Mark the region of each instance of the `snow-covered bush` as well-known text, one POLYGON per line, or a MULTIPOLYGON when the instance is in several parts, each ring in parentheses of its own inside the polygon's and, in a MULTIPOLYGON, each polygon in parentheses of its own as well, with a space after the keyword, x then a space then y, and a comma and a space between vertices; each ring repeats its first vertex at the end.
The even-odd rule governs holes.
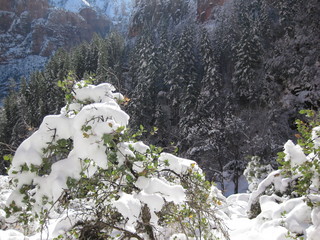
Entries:
POLYGON ((294 144, 290 139, 284 146, 284 151, 278 154, 281 167, 277 170, 272 172, 260 183, 255 191, 250 195, 248 207, 249 212, 248 216, 251 218, 260 218, 271 220, 278 225, 284 227, 288 230, 288 237, 297 239, 297 236, 306 236, 309 240, 318 239, 320 231, 319 213, 320 209, 320 166, 319 162, 320 144, 320 114, 313 111, 308 111, 304 110, 300 112, 304 114, 310 119, 306 122, 297 119, 297 126, 300 133, 296 135, 298 138, 298 144, 294 144))
POLYGON ((268 164, 263 164, 260 157, 258 156, 253 156, 249 162, 246 168, 243 173, 245 177, 248 182, 248 190, 251 192, 257 189, 258 186, 261 181, 267 177, 269 173, 273 171, 272 165, 268 164))
POLYGON ((279 154, 279 161, 281 165, 282 175, 291 179, 290 185, 292 186, 292 196, 306 196, 308 204, 312 207, 315 206, 320 206, 319 201, 313 201, 313 194, 320 194, 320 161, 319 157, 320 149, 320 113, 310 110, 303 110, 299 113, 305 114, 308 119, 307 122, 300 120, 295 121, 299 132, 296 136, 298 139, 298 144, 296 145, 291 141, 287 142, 284 147, 284 152, 279 154))
MULTIPOLYGON (((55 229, 46 232, 51 237, 64 238, 68 236, 85 239, 168 239, 175 233, 190 239, 212 239, 216 236, 228 237, 219 214, 223 198, 217 189, 205 180, 203 173, 194 161, 180 158, 168 153, 162 153, 162 149, 147 145, 135 139, 144 129, 132 135, 127 128, 129 117, 117 104, 123 100, 122 94, 114 93, 114 87, 107 83, 94 86, 82 81, 75 84, 73 90, 67 94, 67 106, 61 110, 61 114, 45 117, 39 129, 21 144, 15 154, 9 173, 15 185, 15 189, 8 199, 6 211, 8 216, 17 216, 19 221, 27 225, 32 221, 38 222, 41 232, 46 231, 46 225, 50 219, 60 217, 55 229)), ((69 82, 59 84, 68 90, 69 82)))

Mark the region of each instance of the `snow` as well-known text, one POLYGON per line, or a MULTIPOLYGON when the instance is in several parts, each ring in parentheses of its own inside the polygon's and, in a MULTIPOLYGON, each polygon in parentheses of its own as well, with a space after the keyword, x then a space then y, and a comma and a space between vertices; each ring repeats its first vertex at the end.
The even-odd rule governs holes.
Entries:
MULTIPOLYGON (((167 153, 161 153, 159 160, 159 162, 167 163, 169 165, 172 170, 179 174, 184 173, 191 167, 192 168, 197 168, 194 170, 199 170, 198 166, 195 161, 185 159, 177 157, 171 154, 167 153)), ((164 165, 166 165, 165 163, 164 165)))
POLYGON ((82 8, 85 7, 89 7, 90 5, 87 1, 83 0, 77 0, 79 1, 74 0, 71 0, 67 1, 64 7, 65 7, 65 9, 70 11, 77 12, 82 8))
MULTIPOLYGON (((311 220, 311 208, 307 206, 303 198, 285 200, 282 198, 283 202, 279 202, 279 197, 275 196, 264 196, 260 198, 261 212, 255 219, 247 219, 246 212, 248 206, 247 202, 248 198, 248 194, 239 194, 235 195, 231 195, 226 201, 231 205, 231 219, 226 222, 231 231, 231 240, 254 240, 258 239, 269 240, 283 240, 287 239, 288 232, 300 234, 304 234, 309 231, 314 231, 311 220)), ((320 234, 319 230, 316 234, 320 234)), ((310 240, 314 238, 306 238, 310 240)))
MULTIPOLYGON (((23 58, 11 60, 5 63, 0 65, 0 93, 3 95, 7 95, 4 93, 6 93, 9 87, 7 82, 6 82, 8 78, 18 79, 23 76, 19 73, 24 73, 24 76, 28 76, 33 72, 37 70, 41 70, 47 61, 47 58, 45 57, 34 55, 30 55, 28 56, 23 58)), ((21 52, 21 49, 14 49, 14 51, 19 52, 21 52)), ((23 48, 22 52, 24 53, 25 51, 23 48)), ((1 47, 1 42, 0 44, 0 49, 1 47)), ((1 95, 0 98, 2 97, 1 95)))
POLYGON ((292 168, 293 167, 297 166, 307 161, 307 159, 302 149, 299 145, 295 145, 290 139, 284 146, 284 153, 286 154, 285 161, 291 161, 292 168))
POLYGON ((129 231, 134 232, 135 232, 135 226, 137 225, 137 221, 140 214, 141 206, 141 204, 139 200, 130 194, 122 193, 120 193, 120 198, 116 201, 113 204, 122 215, 126 218, 128 218, 128 220, 125 228, 129 231))
POLYGON ((320 126, 316 127, 315 127, 312 132, 312 137, 315 147, 315 148, 319 148, 320 146, 320 126))
MULTIPOLYGON (((27 139, 19 146, 13 159, 12 167, 9 172, 9 176, 17 179, 17 189, 8 200, 8 202, 14 201, 19 206, 23 206, 23 201, 19 194, 19 190, 23 185, 32 183, 36 186, 34 196, 37 205, 34 210, 41 209, 43 196, 47 196, 49 200, 55 202, 61 195, 66 187, 66 180, 70 177, 80 179, 81 163, 80 159, 90 159, 102 168, 106 168, 108 161, 105 154, 106 148, 101 140, 104 134, 114 132, 118 127, 127 125, 129 117, 125 112, 120 109, 114 96, 122 98, 122 95, 112 93, 114 89, 112 85, 108 84, 101 84, 97 86, 90 85, 86 86, 84 82, 80 82, 75 86, 74 95, 77 102, 88 101, 94 102, 81 108, 75 108, 82 106, 73 104, 71 108, 63 108, 60 115, 50 116, 45 117, 40 127, 31 137, 27 139), (52 165, 50 174, 42 176, 37 176, 31 171, 24 172, 17 174, 25 163, 29 168, 33 165, 40 166, 43 155, 43 150, 49 142, 55 143, 60 139, 72 139, 74 147, 66 159, 60 159, 52 165), (90 134, 85 138, 81 129, 90 123, 91 130, 90 134), (79 111, 78 115, 73 115, 74 111, 79 111), (99 144, 93 144, 99 141, 99 144)), ((90 174, 94 173, 96 169, 92 168, 90 174)))
POLYGON ((11 229, 6 231, 0 230, 0 239, 7 240, 5 239, 10 240, 26 240, 25 236, 21 233, 15 230, 13 230, 11 229))
POLYGON ((186 237, 186 235, 182 233, 177 233, 179 234, 175 234, 171 236, 169 240, 188 240, 188 239, 192 240, 195 238, 186 237))
MULTIPOLYGON (((234 194, 235 184, 234 182, 230 180, 230 175, 226 172, 224 172, 223 175, 224 188, 223 191, 225 196, 229 196, 233 194, 234 194)), ((246 192, 248 188, 248 183, 245 177, 246 176, 241 175, 238 180, 238 192, 246 192)))
POLYGON ((171 201, 177 204, 182 203, 185 199, 185 195, 183 187, 180 185, 173 185, 163 179, 162 180, 155 178, 151 178, 139 177, 135 185, 139 188, 144 190, 145 193, 150 194, 159 194, 164 197, 167 201, 171 201))
POLYGON ((88 1, 84 0, 49 0, 49 3, 53 6, 61 8, 63 8, 66 10, 74 12, 79 12, 80 9, 86 7, 90 7, 90 5, 88 1))
POLYGON ((134 6, 134 0, 108 0, 110 1, 102 0, 50 0, 51 5, 57 8, 62 8, 68 11, 78 13, 82 8, 90 7, 94 9, 98 12, 104 14, 110 18, 115 24, 128 21, 134 6))

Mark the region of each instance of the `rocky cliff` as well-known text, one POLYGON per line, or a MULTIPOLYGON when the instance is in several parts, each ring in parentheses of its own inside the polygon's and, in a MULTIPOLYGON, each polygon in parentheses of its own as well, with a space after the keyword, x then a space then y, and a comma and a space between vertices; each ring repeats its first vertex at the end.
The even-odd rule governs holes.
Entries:
POLYGON ((131 5, 126 3, 133 2, 128 0, 110 1, 77 1, 37 0, 0 0, 0 96, 4 94, 9 78, 13 78, 17 80, 22 75, 27 76, 31 72, 40 68, 45 64, 47 60, 58 48, 62 47, 68 49, 84 41, 90 41, 92 37, 95 33, 104 36, 116 25, 121 25, 121 15, 127 21, 131 5), (91 4, 83 4, 90 2, 91 4))
POLYGON ((213 10, 217 7, 221 6, 227 1, 225 0, 198 0, 197 3, 197 17, 198 21, 202 22, 202 23, 208 20, 213 18, 214 14, 213 15, 213 10))
POLYGON ((134 4, 135 0, 49 0, 49 4, 56 8, 66 9, 65 10, 77 13, 81 11, 81 9, 86 8, 90 8, 102 15, 107 16, 118 29, 117 30, 123 31, 128 24, 134 4))

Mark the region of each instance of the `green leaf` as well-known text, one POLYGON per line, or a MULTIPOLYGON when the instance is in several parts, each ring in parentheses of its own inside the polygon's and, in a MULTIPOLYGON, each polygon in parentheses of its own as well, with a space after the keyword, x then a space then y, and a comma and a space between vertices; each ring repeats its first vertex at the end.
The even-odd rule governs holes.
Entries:
POLYGON ((131 176, 133 175, 127 174, 126 176, 126 180, 130 183, 132 183, 134 180, 135 179, 131 176))
POLYGON ((10 154, 6 155, 3 156, 4 161, 7 161, 11 162, 13 158, 14 157, 10 154))
POLYGON ((104 133, 103 138, 105 144, 111 144, 109 143, 113 142, 113 136, 109 134, 105 134, 104 133))
POLYGON ((125 126, 121 126, 117 128, 116 132, 119 133, 121 133, 124 129, 125 131, 125 126))

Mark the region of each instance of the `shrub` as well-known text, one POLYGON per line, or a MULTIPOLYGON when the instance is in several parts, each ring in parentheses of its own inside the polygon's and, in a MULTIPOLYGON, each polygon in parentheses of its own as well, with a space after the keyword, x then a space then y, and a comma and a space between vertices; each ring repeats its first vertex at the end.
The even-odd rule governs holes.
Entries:
POLYGON ((312 110, 301 110, 300 113, 305 115, 308 121, 298 120, 296 121, 298 132, 296 135, 298 144, 294 145, 292 141, 288 141, 285 145, 285 149, 284 152, 279 154, 278 160, 281 165, 282 175, 291 178, 291 184, 293 192, 293 196, 305 196, 309 205, 310 206, 319 205, 319 201, 314 201, 313 194, 320 194, 320 162, 319 158, 320 148, 320 114, 312 110))
POLYGON ((249 204, 249 217, 254 218, 261 212, 259 201, 259 197, 265 194, 270 195, 275 193, 279 196, 284 196, 287 198, 303 197, 308 205, 313 208, 319 206, 320 206, 319 198, 320 190, 320 162, 319 158, 320 146, 320 114, 311 110, 303 110, 299 112, 305 115, 307 120, 306 121, 300 120, 296 121, 298 133, 296 136, 298 140, 298 144, 294 144, 290 139, 284 146, 284 151, 279 153, 278 154, 278 161, 281 165, 278 170, 272 172, 260 183, 255 191, 251 194, 249 204))
MULTIPOLYGON (((59 220, 51 236, 60 238, 99 239, 168 239, 173 233, 180 233, 188 238, 203 239, 213 239, 216 235, 228 239, 228 235, 220 217, 223 198, 217 189, 205 180, 204 174, 194 161, 183 159, 167 153, 163 153, 161 148, 146 145, 137 139, 144 131, 143 126, 136 134, 131 134, 127 127, 129 116, 117 105, 124 99, 121 94, 115 93, 112 85, 106 83, 94 86, 84 81, 75 84, 73 90, 67 94, 68 105, 58 115, 45 117, 39 129, 20 145, 14 156, 9 174, 13 179, 16 189, 8 199, 7 214, 17 216, 21 223, 28 225, 33 221, 38 222, 41 232, 45 232, 49 220, 58 216, 59 220)), ((60 82, 63 87, 68 86, 60 82)))
POLYGON ((274 170, 270 164, 263 164, 260 157, 258 156, 253 156, 249 162, 246 168, 243 173, 247 180, 249 185, 248 188, 250 192, 256 190, 260 182, 267 177, 268 174, 274 170))

